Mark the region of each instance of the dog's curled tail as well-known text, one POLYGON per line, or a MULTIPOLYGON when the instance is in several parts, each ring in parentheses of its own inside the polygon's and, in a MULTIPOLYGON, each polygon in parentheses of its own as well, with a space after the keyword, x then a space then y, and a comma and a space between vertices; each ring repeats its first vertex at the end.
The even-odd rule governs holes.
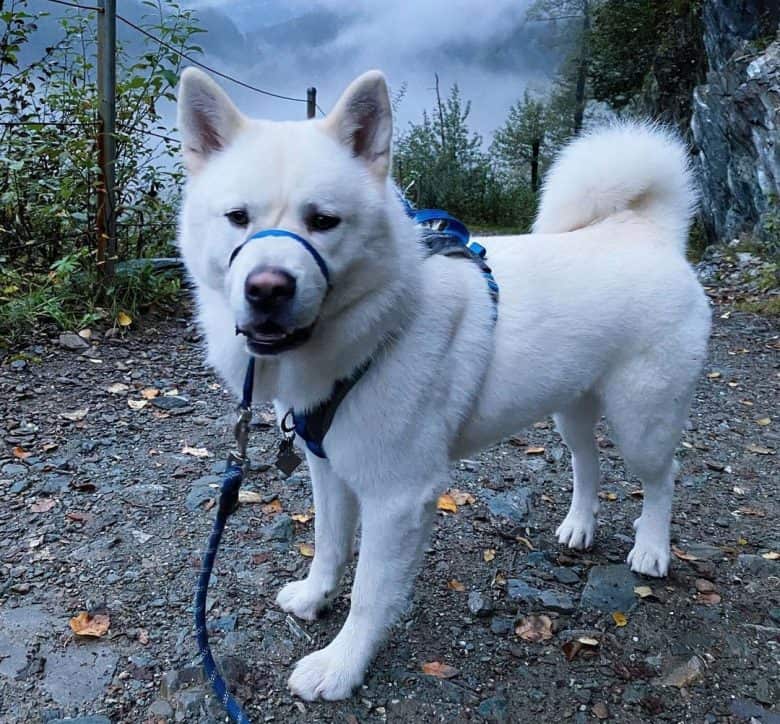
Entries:
POLYGON ((562 150, 546 176, 539 209, 533 229, 535 233, 557 233, 575 230, 598 222, 612 215, 629 209, 646 217, 662 231, 658 238, 675 244, 684 253, 690 222, 696 207, 696 194, 685 145, 672 131, 650 123, 629 121, 598 128, 575 140, 562 150))

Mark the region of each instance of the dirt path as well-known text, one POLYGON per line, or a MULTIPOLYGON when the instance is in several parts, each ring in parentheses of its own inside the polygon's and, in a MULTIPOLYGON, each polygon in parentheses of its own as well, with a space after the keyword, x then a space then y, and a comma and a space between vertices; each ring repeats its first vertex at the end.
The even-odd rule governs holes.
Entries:
MULTIPOLYGON (((623 563, 641 500, 605 430, 600 430, 604 482, 600 528, 595 549, 583 556, 561 549, 553 538, 570 496, 569 456, 548 420, 454 469, 457 513, 441 512, 410 610, 369 672, 366 685, 347 703, 310 705, 294 700, 284 687, 292 662, 332 638, 347 611, 348 595, 342 592, 331 615, 313 624, 299 623, 277 611, 272 600, 282 583, 305 574, 313 534, 310 484, 305 470, 284 481, 270 466, 277 439, 268 409, 259 411, 252 439, 254 468, 246 487, 259 493, 262 502, 243 505, 230 522, 209 601, 215 648, 254 722, 650 721, 780 721, 780 563, 772 553, 780 551, 778 455, 780 444, 779 331, 771 321, 716 306, 711 355, 679 454, 681 466, 672 532, 678 553, 667 581, 634 579, 623 563), (420 671, 430 661, 455 668, 452 678, 439 680, 420 671), (514 630, 525 622, 548 640, 529 642, 514 630)), ((219 721, 199 674, 191 625, 191 596, 199 555, 212 521, 214 486, 227 447, 232 401, 201 362, 201 351, 184 319, 149 321, 123 338, 94 340, 87 350, 67 351, 54 339, 32 345, 23 359, 6 358, 0 370, 2 433, 0 481, 0 722, 42 722, 80 716, 82 722, 219 721), (108 614, 110 630, 99 639, 74 638, 67 622, 82 610, 108 614)))

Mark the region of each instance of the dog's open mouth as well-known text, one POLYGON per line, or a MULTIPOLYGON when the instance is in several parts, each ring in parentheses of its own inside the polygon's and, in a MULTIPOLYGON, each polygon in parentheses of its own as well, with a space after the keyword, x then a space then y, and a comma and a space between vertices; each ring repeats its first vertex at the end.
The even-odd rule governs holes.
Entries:
POLYGON ((308 326, 290 331, 283 328, 271 321, 262 324, 243 327, 236 327, 236 333, 245 335, 247 339, 247 348, 254 355, 274 355, 298 347, 307 341, 310 337, 314 327, 314 323, 308 326))

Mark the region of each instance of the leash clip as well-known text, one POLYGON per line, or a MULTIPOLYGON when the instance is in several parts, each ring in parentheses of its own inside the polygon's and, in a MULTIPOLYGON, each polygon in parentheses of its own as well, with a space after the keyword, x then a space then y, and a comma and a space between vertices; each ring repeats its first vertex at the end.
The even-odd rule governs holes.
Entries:
POLYGON ((239 406, 238 411, 238 416, 233 430, 236 446, 236 450, 230 452, 227 461, 228 466, 233 465, 239 465, 244 468, 248 463, 247 450, 248 445, 249 431, 252 415, 251 409, 248 407, 239 406))

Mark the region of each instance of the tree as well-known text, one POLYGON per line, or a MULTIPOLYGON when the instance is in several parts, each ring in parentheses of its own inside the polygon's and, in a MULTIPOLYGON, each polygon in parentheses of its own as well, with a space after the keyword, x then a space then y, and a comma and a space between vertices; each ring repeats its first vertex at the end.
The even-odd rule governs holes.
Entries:
POLYGON ((517 102, 511 107, 504 125, 495 132, 491 152, 494 162, 505 179, 516 185, 529 179, 532 192, 537 193, 539 185, 540 162, 545 144, 549 118, 548 109, 544 102, 533 98, 527 90, 522 100, 517 102))

